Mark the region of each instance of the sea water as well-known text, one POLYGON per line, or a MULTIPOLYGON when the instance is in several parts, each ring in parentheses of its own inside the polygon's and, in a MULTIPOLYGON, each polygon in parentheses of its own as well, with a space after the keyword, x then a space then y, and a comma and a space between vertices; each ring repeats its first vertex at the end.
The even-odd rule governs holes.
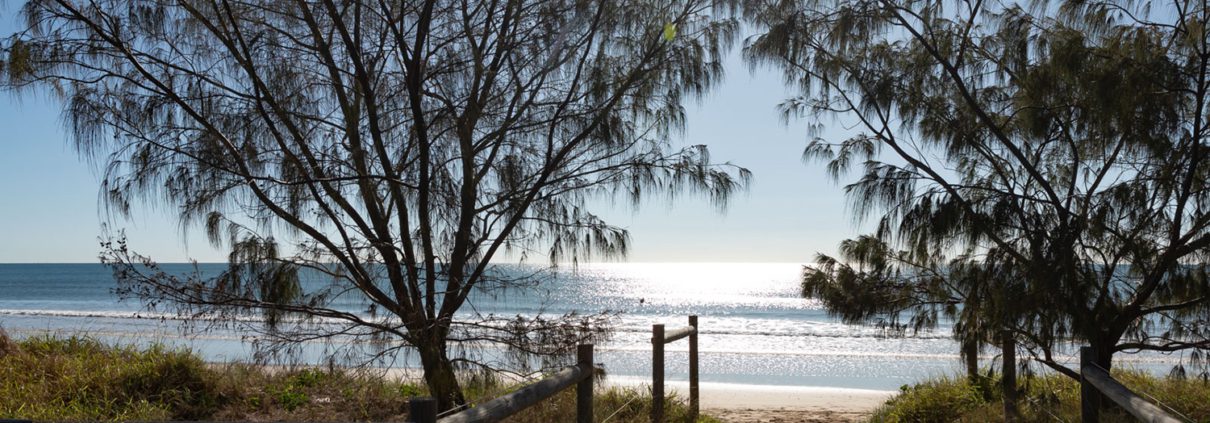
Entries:
MULTIPOLYGON (((937 328, 906 337, 894 337, 877 327, 848 325, 828 316, 819 302, 799 297, 801 265, 777 263, 615 263, 566 266, 543 274, 543 282, 533 289, 477 294, 469 302, 480 313, 507 317, 520 315, 617 312, 613 338, 596 348, 596 361, 603 364, 608 375, 639 379, 651 375, 651 325, 664 323, 669 330, 687 325, 687 315, 699 315, 700 375, 704 382, 890 390, 931 377, 953 375, 960 371, 957 344, 950 338, 951 326, 943 321, 937 328)), ((163 343, 194 349, 209 361, 249 361, 253 353, 246 334, 221 330, 183 334, 174 314, 149 312, 136 300, 121 301, 113 292, 115 285, 110 269, 99 264, 0 264, 0 326, 15 336, 86 334, 103 340, 136 344, 163 343)), ((687 342, 679 341, 666 345, 666 373, 669 380, 686 380, 688 371, 687 342)), ((161 264, 165 272, 185 273, 194 270, 193 264, 161 264)), ((519 275, 537 272, 536 266, 515 265, 502 270, 519 275)), ((314 348, 304 355, 304 361, 323 363, 323 348, 314 348)), ((203 274, 214 275, 223 270, 223 264, 196 265, 203 274)), ((404 356, 390 365, 415 368, 415 360, 404 356)), ((344 304, 349 311, 364 310, 361 304, 344 304)), ((460 317, 471 318, 465 310, 460 317)))

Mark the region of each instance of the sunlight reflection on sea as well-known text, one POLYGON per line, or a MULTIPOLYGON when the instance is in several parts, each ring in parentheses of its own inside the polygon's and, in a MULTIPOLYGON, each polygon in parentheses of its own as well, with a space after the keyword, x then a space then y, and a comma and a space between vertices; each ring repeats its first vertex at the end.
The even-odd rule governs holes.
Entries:
MULTIPOLYGON (((469 298, 475 310, 500 316, 612 311, 620 313, 613 339, 598 348, 597 358, 611 375, 641 377, 651 374, 650 341, 652 324, 661 323, 671 328, 684 326, 689 314, 699 315, 702 381, 745 384, 815 386, 889 390, 932 376, 955 374, 959 369, 956 344, 949 338, 949 324, 906 338, 893 338, 874 327, 845 325, 828 316, 817 302, 799 298, 799 264, 775 263, 612 263, 559 267, 535 290, 480 293, 469 298)), ((11 333, 25 335, 49 332, 64 334, 82 331, 106 340, 139 343, 160 342, 191 347, 213 361, 246 360, 252 352, 240 333, 219 330, 183 339, 173 315, 142 312, 138 303, 118 302, 110 291, 114 284, 107 269, 98 265, 0 265, 0 323, 11 333)), ((687 378, 686 342, 668 344, 667 375, 673 381, 687 378)), ((302 362, 325 363, 322 344, 304 347, 302 362)), ((529 266, 499 266, 502 274, 530 274, 536 268, 529 266)), ((363 304, 350 299, 342 306, 355 313, 365 309, 363 304)), ((393 362, 394 366, 415 367, 413 358, 405 356, 393 362)), ((201 271, 211 274, 222 270, 222 265, 204 264, 201 271)), ((190 270, 187 265, 168 265, 179 272, 190 270)), ((472 318, 468 311, 457 317, 472 318)))

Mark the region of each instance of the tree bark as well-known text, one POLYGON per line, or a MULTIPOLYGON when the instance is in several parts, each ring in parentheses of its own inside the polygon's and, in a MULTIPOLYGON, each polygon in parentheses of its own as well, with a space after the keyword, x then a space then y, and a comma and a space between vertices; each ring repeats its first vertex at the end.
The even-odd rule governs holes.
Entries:
POLYGON ((977 340, 973 339, 962 340, 961 348, 967 376, 968 380, 972 383, 977 382, 979 375, 979 369, 978 365, 979 353, 979 344, 977 340))
POLYGON ((446 355, 444 336, 438 341, 434 341, 418 346, 418 350, 424 371, 424 377, 432 395, 437 401, 439 411, 446 411, 461 405, 466 402, 451 362, 446 355))
POLYGON ((1003 397, 1005 422, 1011 423, 1020 421, 1020 415, 1018 405, 1017 374, 1016 341, 1010 332, 1005 331, 1000 333, 1000 337, 1002 352, 1002 377, 1001 384, 1003 397))

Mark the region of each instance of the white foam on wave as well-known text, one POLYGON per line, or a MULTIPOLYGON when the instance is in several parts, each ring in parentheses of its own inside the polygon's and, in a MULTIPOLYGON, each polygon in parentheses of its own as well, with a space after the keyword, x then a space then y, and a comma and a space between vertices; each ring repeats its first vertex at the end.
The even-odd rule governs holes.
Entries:
MULTIPOLYGON (((880 329, 871 327, 857 327, 836 323, 779 321, 775 319, 729 319, 724 325, 702 330, 702 336, 719 335, 736 335, 790 337, 855 338, 888 338, 887 334, 880 329)), ((175 321, 211 321, 228 320, 251 323, 263 322, 265 318, 253 315, 221 316, 201 313, 195 314, 186 314, 146 311, 88 310, 26 309, 0 309, 0 316, 119 319, 175 321)), ((623 315, 621 324, 614 328, 615 333, 631 334, 650 333, 650 325, 641 325, 652 320, 649 316, 631 316, 623 315)), ((949 339, 948 335, 937 332, 923 332, 912 337, 920 339, 949 339)), ((312 322, 337 324, 345 321, 335 318, 315 318, 312 322)), ((467 315, 460 320, 471 321, 471 316, 467 315)), ((368 316, 358 316, 364 319, 372 319, 368 316)))
POLYGON ((58 317, 89 318, 136 319, 185 320, 186 319, 175 314, 148 312, 122 311, 82 311, 70 310, 0 309, 0 315, 11 316, 58 317))
MULTIPOLYGON (((129 320, 150 320, 187 322, 232 321, 250 323, 257 323, 266 321, 264 317, 253 315, 235 315, 223 316, 203 313, 189 314, 143 311, 60 310, 30 309, 0 309, 0 316, 44 317, 57 318, 77 318, 100 319, 129 320)), ((320 317, 311 319, 312 322, 323 323, 338 323, 344 320, 320 317)))
MULTIPOLYGON (((841 338, 864 339, 868 338, 885 339, 889 337, 876 328, 856 328, 841 324, 800 325, 784 330, 770 331, 750 328, 768 326, 757 322, 735 322, 731 328, 701 331, 704 338, 714 335, 732 336, 841 338)), ((177 322, 216 321, 221 317, 202 314, 186 315, 171 313, 140 311, 97 311, 18 309, 0 309, 0 316, 43 317, 81 319, 102 319, 177 322)), ((816 351, 758 348, 735 348, 731 345, 723 348, 703 348, 700 352, 715 354, 739 354, 802 356, 834 356, 921 360, 957 360, 958 354, 888 352, 872 350, 826 351, 816 351)), ((185 335, 166 329, 164 333, 156 334, 160 338, 187 340, 248 340, 246 335, 211 332, 204 335, 196 333, 185 335)), ((1181 361, 1176 357, 1159 354, 1125 354, 1115 357, 1115 361, 1135 363, 1172 363, 1181 361)), ((599 346, 601 351, 612 351, 625 352, 650 350, 650 343, 645 339, 640 342, 623 342, 620 338, 599 346)), ((148 335, 143 330, 124 330, 112 327, 88 330, 88 335, 122 338, 135 338, 148 335)), ((650 332, 650 328, 635 326, 631 320, 614 330, 630 337, 650 332)), ((221 319, 250 323, 264 322, 264 318, 256 316, 226 316, 221 319)), ((933 332, 910 337, 923 341, 950 339, 948 335, 933 332)), ((8 328, 20 332, 47 332, 44 330, 23 330, 19 328, 8 328)), ((340 323, 338 319, 320 319, 319 322, 340 323)), ((636 320, 647 321, 646 316, 636 320)))
MULTIPOLYGON (((738 349, 724 349, 700 348, 698 353, 745 355, 753 354, 765 355, 804 356, 830 357, 835 356, 880 358, 957 360, 959 354, 909 353, 893 353, 873 351, 858 351, 852 350, 844 352, 830 351, 813 351, 791 350, 761 349, 742 350, 738 349)), ((633 345, 614 347, 607 344, 599 348, 600 351, 640 352, 652 350, 649 346, 645 347, 633 345)))

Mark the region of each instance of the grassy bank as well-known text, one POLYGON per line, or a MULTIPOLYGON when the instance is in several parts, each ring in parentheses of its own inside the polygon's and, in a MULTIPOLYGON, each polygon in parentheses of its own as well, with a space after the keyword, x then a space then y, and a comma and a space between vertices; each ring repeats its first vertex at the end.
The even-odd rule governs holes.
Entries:
MULTIPOLYGON (((965 378, 946 378, 927 381, 913 386, 901 388, 901 392, 875 411, 871 418, 871 422, 988 422, 1003 421, 1002 393, 997 379, 985 379, 972 384, 965 378)), ((1192 421, 1210 421, 1210 384, 1201 380, 1159 378, 1134 371, 1113 371, 1114 377, 1135 392, 1177 412, 1192 421)), ((1077 382, 1067 377, 1053 374, 1020 379, 1023 391, 1019 406, 1025 422, 1080 421, 1080 390, 1077 382)), ((1102 414, 1103 422, 1135 422, 1134 418, 1119 411, 1102 414)))
MULTIPOLYGON (((83 337, 58 338, 40 337, 14 341, 0 332, 0 418, 64 421, 233 420, 346 421, 407 421, 407 398, 427 393, 421 384, 386 379, 362 372, 307 369, 269 371, 261 367, 239 364, 209 365, 192 352, 153 346, 145 349, 108 345, 83 337)), ((600 389, 595 401, 598 422, 613 414, 611 421, 624 422, 646 421, 650 407, 650 395, 637 389, 600 389)), ((574 392, 569 390, 509 420, 517 423, 561 421, 574 421, 574 392)), ((482 380, 468 383, 467 394, 474 404, 516 388, 482 380)), ((685 421, 686 408, 674 400, 666 406, 672 421, 685 421)), ((717 421, 707 417, 698 421, 717 421)))

